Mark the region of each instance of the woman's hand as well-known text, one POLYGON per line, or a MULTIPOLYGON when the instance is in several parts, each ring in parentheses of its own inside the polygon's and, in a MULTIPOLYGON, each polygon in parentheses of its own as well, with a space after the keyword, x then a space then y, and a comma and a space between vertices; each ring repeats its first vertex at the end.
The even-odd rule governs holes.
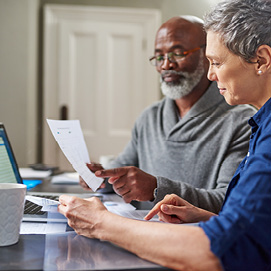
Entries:
POLYGON ((174 194, 166 195, 164 199, 156 204, 144 218, 146 220, 150 220, 153 216, 157 214, 159 216, 159 220, 170 223, 195 223, 201 221, 207 221, 210 217, 215 215, 215 214, 200 208, 196 207, 193 205, 174 194))
POLYGON ((77 234, 85 236, 91 238, 99 238, 99 231, 97 226, 103 218, 103 214, 109 213, 103 204, 97 197, 93 197, 88 199, 84 199, 72 196, 64 195, 59 196, 59 202, 61 203, 58 207, 58 211, 64 215, 68 220, 69 226, 73 228, 77 234))

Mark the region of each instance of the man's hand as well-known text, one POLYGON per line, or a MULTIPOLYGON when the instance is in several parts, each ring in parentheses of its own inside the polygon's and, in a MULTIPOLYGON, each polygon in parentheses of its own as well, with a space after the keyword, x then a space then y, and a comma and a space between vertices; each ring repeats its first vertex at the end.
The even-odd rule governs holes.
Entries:
POLYGON ((99 238, 98 233, 94 231, 96 227, 103 218, 103 214, 108 212, 103 204, 97 197, 93 197, 89 199, 84 199, 72 196, 64 195, 59 196, 59 202, 61 203, 58 207, 58 211, 65 216, 68 220, 68 224, 75 230, 77 234, 85 236, 91 238, 99 238))
POLYGON ((156 204, 144 218, 146 220, 150 220, 153 216, 158 215, 160 220, 165 222, 172 223, 193 223, 201 221, 207 221, 210 217, 215 215, 215 214, 197 207, 184 200, 175 194, 166 195, 164 199, 156 204))
MULTIPOLYGON (((86 164, 89 169, 94 173, 98 170, 103 170, 103 168, 101 164, 93 163, 89 163, 91 164, 86 164)), ((79 178, 79 183, 85 190, 92 191, 92 190, 83 179, 80 175, 79 178)), ((105 187, 105 183, 103 182, 100 187, 100 188, 104 188, 105 187)))
POLYGON ((129 167, 125 167, 106 170, 96 171, 95 174, 98 177, 109 177, 108 182, 113 185, 114 191, 123 198, 126 203, 130 203, 133 200, 142 201, 146 201, 153 200, 153 191, 157 186, 157 182, 156 177, 146 173, 136 167, 130 166, 129 167))

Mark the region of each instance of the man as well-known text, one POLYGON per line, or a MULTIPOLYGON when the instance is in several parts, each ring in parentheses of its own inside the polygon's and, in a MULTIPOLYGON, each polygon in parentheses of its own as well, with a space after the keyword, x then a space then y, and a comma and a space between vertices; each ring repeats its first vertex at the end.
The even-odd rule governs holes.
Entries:
MULTIPOLYGON (((246 105, 232 107, 227 104, 219 93, 216 83, 211 83, 207 78, 208 62, 204 55, 205 49, 206 35, 203 29, 203 21, 190 15, 180 17, 173 17, 161 26, 156 35, 154 56, 149 59, 161 76, 161 88, 165 98, 146 109, 137 120, 132 132, 132 138, 122 153, 110 164, 110 168, 125 167, 116 171, 118 177, 110 178, 109 181, 117 194, 121 195, 126 202, 134 200, 159 202, 166 194, 174 193, 193 204, 201 208, 218 213, 222 204, 228 184, 242 158, 246 155, 250 133, 247 121, 256 111, 251 107, 246 105)), ((88 165, 92 171, 99 170, 99 165, 88 165)))

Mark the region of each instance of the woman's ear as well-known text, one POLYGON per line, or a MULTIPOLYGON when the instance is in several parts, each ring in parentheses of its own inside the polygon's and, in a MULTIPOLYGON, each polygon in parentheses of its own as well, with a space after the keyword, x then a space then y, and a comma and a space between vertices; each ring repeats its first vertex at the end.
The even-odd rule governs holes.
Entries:
POLYGON ((256 54, 257 58, 257 61, 258 65, 256 65, 257 70, 257 74, 262 74, 268 71, 271 72, 271 47, 267 45, 261 45, 257 50, 256 54))

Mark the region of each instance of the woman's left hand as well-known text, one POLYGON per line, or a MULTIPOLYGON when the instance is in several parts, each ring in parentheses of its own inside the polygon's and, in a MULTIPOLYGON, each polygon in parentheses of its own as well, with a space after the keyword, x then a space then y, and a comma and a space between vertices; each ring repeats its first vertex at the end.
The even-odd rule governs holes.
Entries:
POLYGON ((215 214, 197 207, 191 204, 178 196, 174 194, 166 195, 164 199, 156 204, 145 217, 144 220, 149 220, 157 214, 159 216, 159 220, 170 223, 195 223, 201 221, 207 221, 210 217, 215 215, 215 214))

